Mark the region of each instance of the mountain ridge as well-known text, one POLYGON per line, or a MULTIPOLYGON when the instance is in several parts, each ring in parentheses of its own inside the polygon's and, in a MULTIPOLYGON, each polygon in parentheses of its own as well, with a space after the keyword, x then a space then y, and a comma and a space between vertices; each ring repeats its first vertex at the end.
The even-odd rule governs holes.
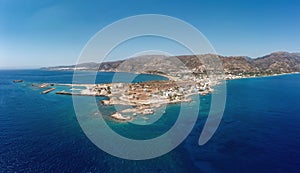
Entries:
MULTIPOLYGON (((45 67, 41 69, 48 70, 74 70, 78 70, 101 71, 115 71, 134 72, 141 73, 154 72, 159 73, 162 69, 168 72, 173 71, 180 70, 184 70, 183 65, 190 69, 194 72, 195 71, 198 73, 205 73, 208 67, 204 65, 204 61, 206 61, 214 58, 218 58, 222 63, 225 74, 240 75, 267 75, 287 73, 300 72, 300 53, 278 52, 274 52, 267 55, 260 57, 254 58, 250 58, 246 56, 225 56, 213 54, 193 55, 163 56, 165 55, 147 55, 129 58, 130 59, 99 63, 93 62, 67 66, 45 67)), ((223 67, 217 67, 221 69, 223 67)))

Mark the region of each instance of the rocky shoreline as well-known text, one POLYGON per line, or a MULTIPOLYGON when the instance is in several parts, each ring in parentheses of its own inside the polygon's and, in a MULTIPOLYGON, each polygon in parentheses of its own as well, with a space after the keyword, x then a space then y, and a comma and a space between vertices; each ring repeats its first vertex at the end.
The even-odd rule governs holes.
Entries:
MULTIPOLYGON (((170 80, 162 81, 151 81, 135 83, 118 83, 96 84, 61 84, 57 83, 55 84, 51 83, 31 84, 32 87, 44 89, 40 94, 47 94, 57 89, 57 87, 65 86, 72 89, 68 91, 63 90, 55 92, 55 94, 62 95, 85 96, 104 96, 108 98, 107 100, 103 100, 99 103, 105 106, 106 105, 122 105, 131 106, 131 108, 126 108, 112 114, 110 117, 118 121, 125 122, 132 121, 136 115, 150 115, 155 113, 155 110, 163 105, 176 103, 189 102, 191 101, 191 96, 196 94, 205 95, 213 92, 212 87, 218 85, 218 81, 213 81, 209 79, 205 79, 191 80, 191 77, 184 80, 180 78, 164 74, 163 76, 168 78, 170 80), (76 88, 76 92, 73 91, 74 87, 82 87, 80 89, 76 88), (124 114, 131 114, 131 116, 124 116, 124 114)), ((226 80, 230 80, 246 78, 263 77, 293 74, 299 74, 296 72, 294 73, 276 74, 272 75, 258 76, 234 75, 228 74, 222 77, 226 80)))
POLYGON ((102 100, 101 105, 122 105, 131 106, 131 108, 124 109, 111 115, 112 118, 123 122, 131 121, 133 116, 144 115, 150 115, 155 113, 155 110, 163 105, 185 102, 191 102, 191 95, 199 94, 204 95, 213 92, 212 86, 216 85, 218 82, 213 82, 208 79, 195 81, 190 78, 184 77, 187 79, 184 80, 178 77, 163 74, 170 80, 149 81, 134 83, 117 83, 95 84, 67 84, 51 83, 31 84, 31 87, 42 89, 41 94, 48 94, 60 87, 66 87, 71 88, 70 91, 62 90, 56 91, 55 94, 61 95, 84 96, 104 96, 108 98, 107 100, 102 100), (126 117, 122 114, 131 114, 131 117, 126 117))

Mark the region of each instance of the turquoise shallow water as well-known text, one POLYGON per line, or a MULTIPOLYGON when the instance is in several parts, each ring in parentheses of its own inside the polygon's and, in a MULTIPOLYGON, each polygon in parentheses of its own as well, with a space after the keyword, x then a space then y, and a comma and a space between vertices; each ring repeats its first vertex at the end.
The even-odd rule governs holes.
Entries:
MULTIPOLYGON (((72 72, 61 72, 33 70, 7 70, 0 73, 0 172, 299 172, 300 158, 300 112, 299 101, 300 75, 289 75, 263 78, 247 79, 228 81, 227 86, 227 101, 224 116, 219 128, 211 140, 203 146, 198 145, 198 139, 209 110, 210 95, 201 97, 201 110, 196 125, 191 133, 183 143, 171 152, 161 157, 144 161, 133 161, 116 158, 98 149, 85 135, 79 125, 73 109, 72 97, 66 96, 59 96, 52 93, 41 95, 39 91, 11 82, 15 79, 23 79, 27 82, 47 82, 72 83, 72 72)), ((176 120, 180 106, 175 104, 167 107, 166 112, 161 119, 148 128, 117 123, 106 118, 108 124, 116 131, 123 135, 138 139, 151 138, 163 133, 171 127, 176 120)), ((136 78, 137 81, 152 80, 163 80, 162 76, 144 75, 136 78)), ((104 73, 97 78, 98 82, 110 82, 113 73, 104 73)), ((94 110, 86 108, 91 112, 91 118, 99 118, 92 113, 94 110)), ((110 112, 109 108, 103 108, 104 111, 110 112)), ((89 75, 87 72, 81 75, 89 75)))

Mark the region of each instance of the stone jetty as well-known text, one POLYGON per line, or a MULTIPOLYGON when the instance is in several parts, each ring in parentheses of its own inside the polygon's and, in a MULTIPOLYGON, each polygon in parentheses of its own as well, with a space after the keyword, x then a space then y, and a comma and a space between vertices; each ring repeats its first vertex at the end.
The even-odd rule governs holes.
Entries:
POLYGON ((44 91, 40 92, 43 94, 46 94, 56 89, 57 88, 52 88, 48 89, 44 91))

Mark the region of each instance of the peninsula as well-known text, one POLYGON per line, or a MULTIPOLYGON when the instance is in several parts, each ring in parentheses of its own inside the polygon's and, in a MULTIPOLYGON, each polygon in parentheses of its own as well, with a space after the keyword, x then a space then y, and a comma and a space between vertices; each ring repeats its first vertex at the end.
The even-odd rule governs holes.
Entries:
POLYGON ((191 101, 190 95, 199 94, 204 95, 209 93, 213 91, 212 86, 218 84, 215 82, 213 82, 208 79, 196 82, 191 80, 190 81, 178 79, 174 80, 174 77, 169 77, 173 79, 171 80, 149 81, 145 82, 133 83, 117 83, 95 84, 56 84, 52 83, 32 84, 32 87, 38 88, 43 90, 40 94, 47 94, 53 91, 58 87, 66 87, 71 88, 70 91, 61 90, 54 93, 56 94, 63 95, 86 96, 104 96, 108 99, 102 101, 98 104, 107 105, 122 105, 131 106, 130 108, 126 108, 118 112, 112 114, 111 117, 119 121, 128 121, 132 120, 134 116, 143 115, 147 115, 155 113, 155 108, 161 107, 162 105, 175 103, 186 102, 191 101), (126 117, 121 114, 130 114, 133 116, 126 117))
POLYGON ((46 94, 55 90, 55 86, 82 87, 85 89, 80 89, 76 92, 59 91, 55 94, 87 96, 106 96, 108 100, 102 100, 100 104, 107 105, 129 105, 133 108, 124 109, 111 115, 111 117, 120 121, 131 121, 132 117, 141 114, 153 114, 156 108, 162 105, 172 103, 186 102, 191 101, 190 96, 196 94, 200 94, 204 95, 213 91, 213 86, 218 85, 221 80, 226 80, 253 77, 276 75, 288 73, 296 73, 300 72, 300 53, 276 52, 265 56, 253 59, 243 56, 234 56, 226 57, 218 55, 207 54, 203 55, 168 56, 158 55, 141 56, 119 61, 98 63, 86 63, 70 66, 47 67, 43 70, 72 70, 89 71, 112 72, 128 72, 140 74, 144 73, 161 75, 166 77, 170 80, 160 81, 151 81, 136 83, 119 83, 95 84, 41 84, 36 87, 47 89, 41 93, 46 94), (128 117, 123 116, 124 113, 129 113, 133 116, 128 117), (218 59, 220 62, 212 61, 210 59, 218 59), (207 62, 214 65, 209 66, 207 62))

